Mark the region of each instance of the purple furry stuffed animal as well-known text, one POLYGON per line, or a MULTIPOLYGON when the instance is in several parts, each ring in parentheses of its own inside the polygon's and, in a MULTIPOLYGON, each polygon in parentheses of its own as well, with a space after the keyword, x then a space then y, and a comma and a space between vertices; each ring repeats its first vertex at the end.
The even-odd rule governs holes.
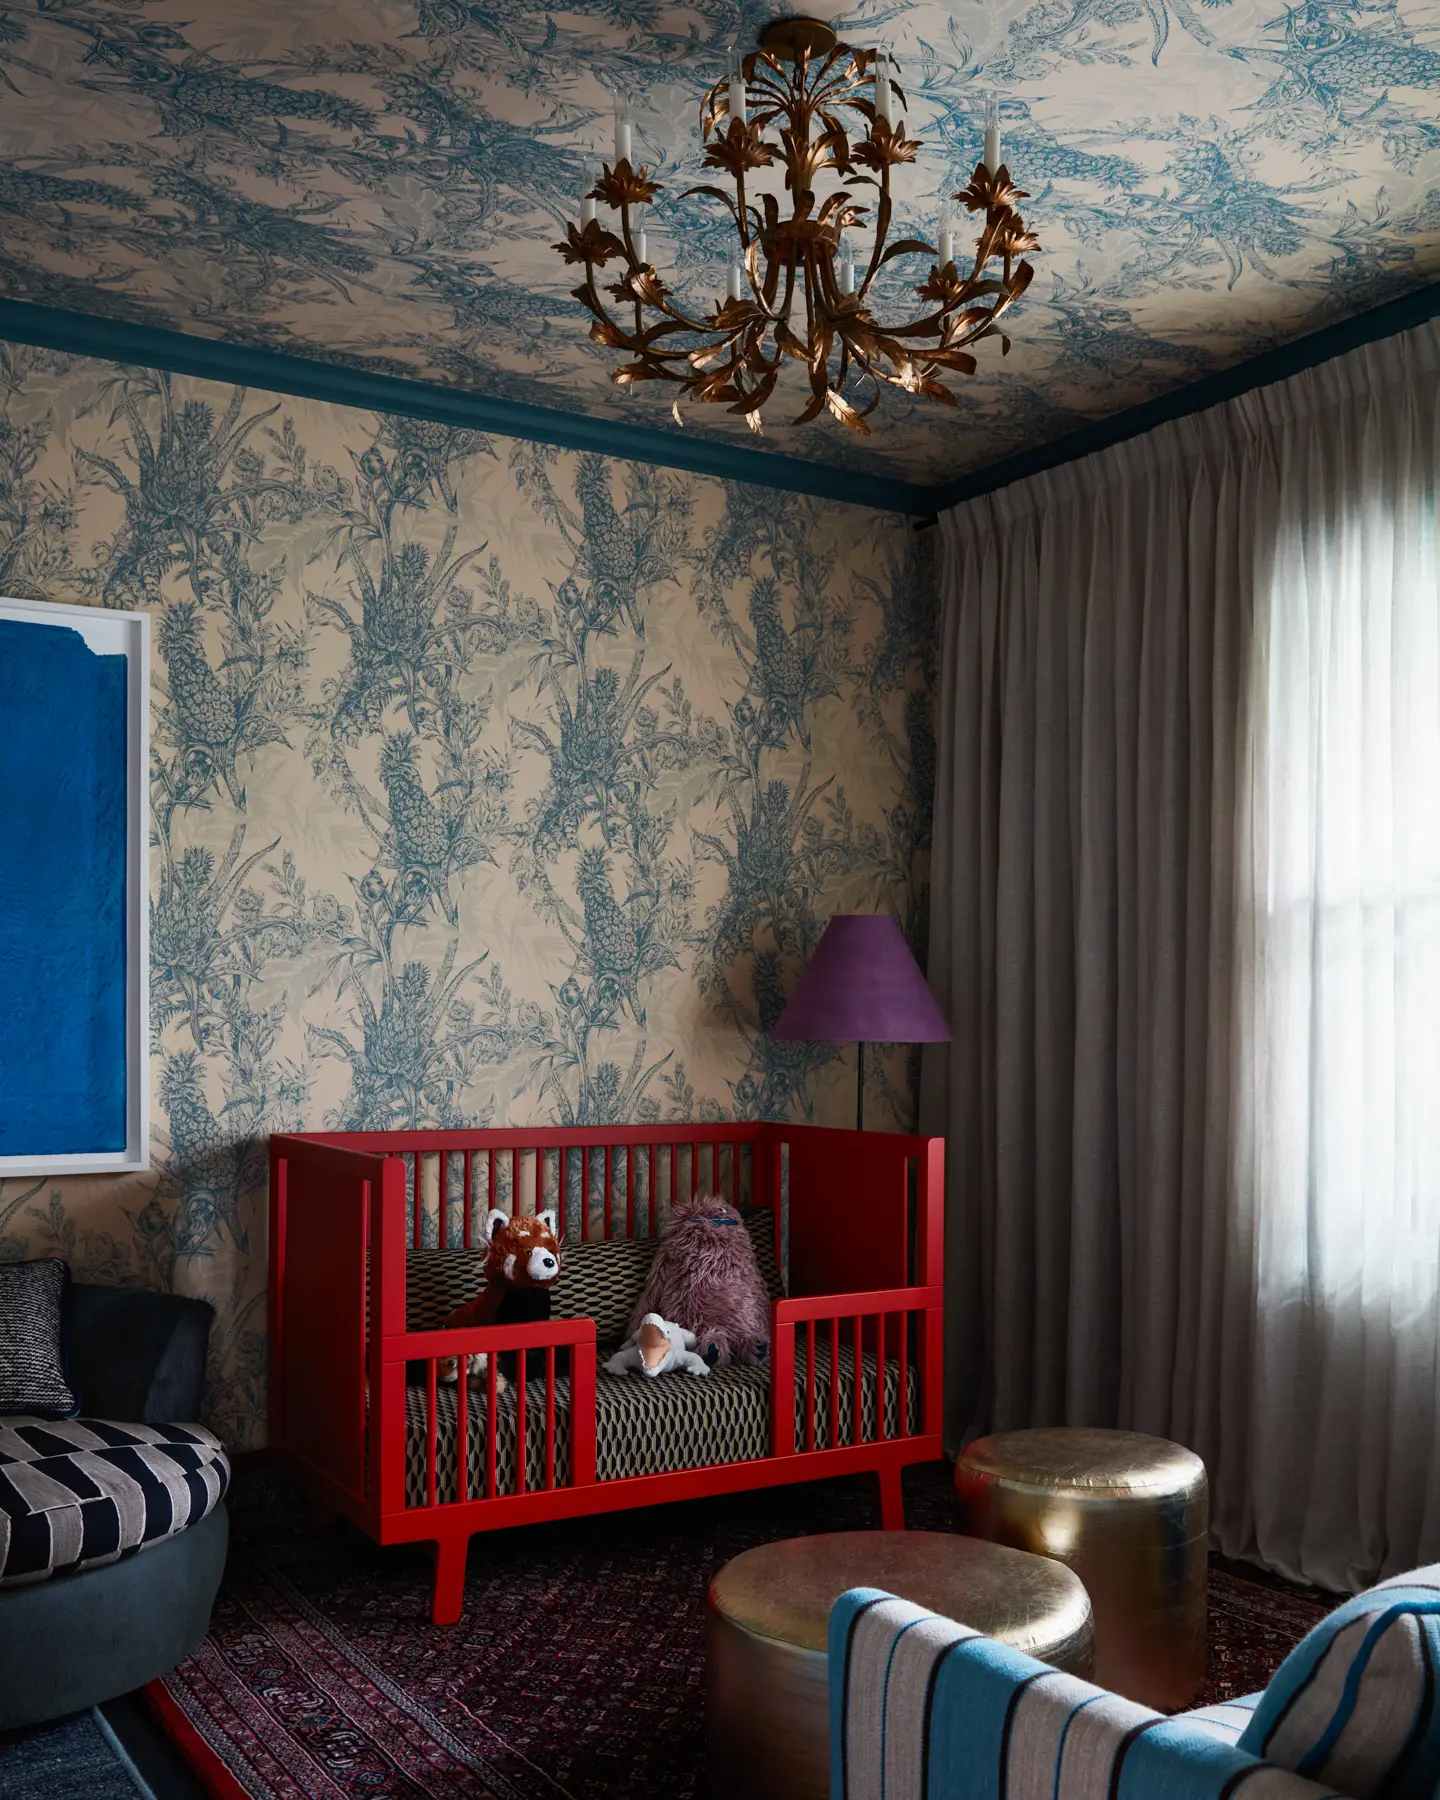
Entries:
POLYGON ((644 1314, 655 1311, 696 1334, 698 1352, 713 1366, 758 1362, 768 1349, 770 1301, 759 1271, 752 1242, 740 1213, 720 1196, 699 1196, 673 1207, 665 1224, 643 1293, 632 1314, 628 1330, 635 1331, 644 1314))

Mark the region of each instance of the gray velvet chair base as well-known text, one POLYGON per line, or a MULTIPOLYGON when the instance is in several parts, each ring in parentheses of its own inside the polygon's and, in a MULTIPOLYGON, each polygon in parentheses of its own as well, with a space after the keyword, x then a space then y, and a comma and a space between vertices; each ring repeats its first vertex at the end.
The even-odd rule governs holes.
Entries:
MULTIPOLYGON (((204 1637, 225 1564, 229 1530, 223 1504, 198 1525, 120 1562, 0 1589, 0 1729, 36 1724, 110 1700, 163 1674, 198 1647, 204 1637)), ((67 1308, 69 1373, 85 1416, 119 1422, 156 1423, 193 1421, 201 1415, 212 1308, 204 1301, 164 1293, 73 1283, 67 1308)))
POLYGON ((222 1504, 199 1524, 158 1545, 113 1564, 0 1590, 0 1730, 38 1723, 86 1708, 142 1686, 174 1666, 203 1642, 225 1564, 229 1532, 228 1516, 222 1504))

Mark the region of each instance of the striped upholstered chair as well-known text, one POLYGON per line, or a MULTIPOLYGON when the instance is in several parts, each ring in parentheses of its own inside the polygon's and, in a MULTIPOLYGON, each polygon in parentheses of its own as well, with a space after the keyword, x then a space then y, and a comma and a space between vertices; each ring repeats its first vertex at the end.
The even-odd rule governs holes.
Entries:
POLYGON ((1440 1565, 1392 1579, 1343 1604, 1296 1646, 1263 1694, 1169 1718, 1030 1659, 951 1621, 877 1590, 856 1589, 837 1600, 830 1620, 831 1800, 1178 1800, 1426 1800, 1440 1792, 1440 1565))
POLYGON ((69 1379, 84 1416, 64 1420, 10 1413, 0 1418, 0 1730, 34 1724, 116 1698, 166 1672, 203 1642, 226 1559, 228 1458, 216 1437, 193 1421, 201 1411, 212 1310, 207 1302, 175 1295, 76 1283, 68 1289, 69 1379))

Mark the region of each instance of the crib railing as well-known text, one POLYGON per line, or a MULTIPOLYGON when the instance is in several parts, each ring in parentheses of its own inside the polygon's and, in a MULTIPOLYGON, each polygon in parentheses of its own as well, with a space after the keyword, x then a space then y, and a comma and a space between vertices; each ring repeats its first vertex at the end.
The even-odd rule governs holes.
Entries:
POLYGON ((414 1247, 470 1248, 483 1237, 484 1221, 492 1209, 530 1213, 554 1207, 568 1242, 656 1236, 668 1208, 696 1193, 719 1193, 739 1206, 771 1206, 781 1180, 782 1148, 762 1125, 718 1124, 708 1126, 431 1130, 369 1134, 316 1134, 305 1141, 394 1158, 405 1170, 405 1241, 414 1247))
POLYGON ((940 1430, 943 1297, 936 1286, 786 1299, 773 1303, 771 1419, 772 1454, 783 1457, 803 1452, 889 1442, 940 1430), (804 1372, 803 1400, 797 1385, 797 1366, 804 1372), (803 1420, 803 1436, 797 1433, 797 1403, 803 1420), (867 1426, 867 1382, 872 1396, 867 1426), (912 1410, 912 1382, 917 1392, 912 1410))
POLYGON ((595 1409, 596 1333, 592 1319, 554 1320, 540 1323, 407 1333, 386 1347, 387 1372, 396 1367, 409 1392, 422 1395, 424 1463, 421 1498, 411 1493, 407 1468, 406 1504, 432 1507, 588 1486, 596 1479, 595 1409), (441 1482, 441 1415, 441 1366, 453 1360, 458 1364, 454 1378, 453 1473, 441 1482), (558 1352, 569 1351, 568 1455, 563 1465, 557 1455, 558 1352), (514 1429, 503 1468, 499 1428, 501 1379, 514 1391, 514 1429), (529 1463, 532 1405, 539 1407, 533 1426, 542 1433, 543 1461, 539 1481, 530 1482, 529 1463), (483 1353, 488 1357, 483 1373, 469 1375, 468 1358, 483 1353), (514 1354, 515 1375, 502 1378, 499 1363, 505 1352, 514 1354), (525 1373, 532 1352, 543 1352, 543 1374, 525 1373), (484 1398, 479 1419, 471 1411, 469 1398, 477 1384, 484 1398), (421 1380, 412 1379, 415 1363, 421 1364, 421 1380), (540 1387, 538 1403, 532 1402, 531 1388, 540 1387))

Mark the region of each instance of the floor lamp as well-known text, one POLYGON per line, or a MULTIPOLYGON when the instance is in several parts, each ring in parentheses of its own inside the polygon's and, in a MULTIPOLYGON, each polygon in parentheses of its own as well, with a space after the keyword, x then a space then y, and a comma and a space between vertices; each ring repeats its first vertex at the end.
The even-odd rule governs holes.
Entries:
POLYGON ((841 914, 833 916, 772 1032, 777 1039, 857 1042, 857 1129, 863 1129, 865 1044, 949 1042, 952 1032, 895 919, 889 915, 841 914))

